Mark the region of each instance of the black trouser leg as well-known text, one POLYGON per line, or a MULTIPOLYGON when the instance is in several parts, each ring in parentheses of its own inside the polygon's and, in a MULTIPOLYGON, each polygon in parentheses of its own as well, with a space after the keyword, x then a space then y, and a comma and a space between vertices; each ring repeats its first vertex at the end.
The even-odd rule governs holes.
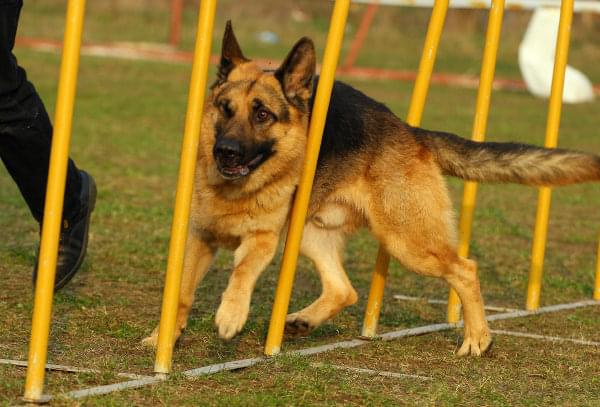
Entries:
MULTIPOLYGON (((52 126, 44 106, 33 85, 27 80, 25 70, 18 66, 16 58, 12 53, 22 0, 0 0, 0 157, 19 188, 34 217, 38 222, 42 221, 52 134, 52 126)), ((72 160, 69 159, 63 212, 64 218, 71 219, 76 216, 80 208, 79 198, 81 186, 79 172, 72 160)))

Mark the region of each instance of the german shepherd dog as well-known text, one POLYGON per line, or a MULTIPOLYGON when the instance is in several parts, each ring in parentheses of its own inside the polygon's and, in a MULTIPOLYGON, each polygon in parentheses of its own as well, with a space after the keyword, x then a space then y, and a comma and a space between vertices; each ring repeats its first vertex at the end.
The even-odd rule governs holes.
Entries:
MULTIPOLYGON (((296 333, 314 329, 357 301, 357 295, 343 268, 341 255, 347 235, 362 227, 367 227, 388 252, 410 270, 423 275, 442 278, 457 291, 464 308, 464 340, 457 355, 480 355, 488 349, 492 341, 485 316, 475 262, 457 255, 455 219, 443 175, 481 182, 511 182, 539 186, 548 186, 600 180, 600 157, 591 154, 512 143, 473 142, 451 134, 411 127, 393 114, 387 107, 342 82, 335 82, 328 112, 308 214, 301 245, 301 253, 313 261, 322 281, 322 293, 314 303, 299 311, 288 315, 286 329, 296 333)), ((220 64, 203 117, 189 232, 186 249, 175 337, 179 337, 186 324, 197 286, 207 272, 217 248, 222 247, 234 250, 234 268, 216 314, 215 322, 220 337, 227 340, 241 331, 248 316, 251 295, 258 277, 272 260, 287 221, 303 164, 314 91, 318 78, 315 74, 316 60, 313 42, 308 38, 300 39, 278 69, 266 72, 244 56, 234 35, 231 24, 227 23, 223 39, 220 64)), ((143 342, 156 345, 156 330, 143 342)))

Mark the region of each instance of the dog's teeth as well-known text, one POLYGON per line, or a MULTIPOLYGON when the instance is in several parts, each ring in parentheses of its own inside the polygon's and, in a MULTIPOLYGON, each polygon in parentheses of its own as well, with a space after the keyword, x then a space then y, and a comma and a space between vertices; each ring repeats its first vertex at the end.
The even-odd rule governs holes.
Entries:
POLYGON ((250 170, 249 169, 248 167, 242 167, 240 171, 241 175, 243 175, 244 176, 248 174, 250 170))

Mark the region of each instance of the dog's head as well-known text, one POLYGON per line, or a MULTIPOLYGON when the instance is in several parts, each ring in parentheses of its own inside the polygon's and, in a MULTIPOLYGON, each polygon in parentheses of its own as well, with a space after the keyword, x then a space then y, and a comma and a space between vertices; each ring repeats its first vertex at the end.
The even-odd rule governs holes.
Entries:
POLYGON ((315 52, 313 42, 306 37, 299 40, 279 68, 273 71, 264 71, 255 63, 244 57, 229 21, 224 32, 221 57, 216 82, 211 86, 212 92, 206 117, 210 119, 203 140, 205 153, 211 157, 217 174, 226 182, 245 183, 255 177, 255 184, 264 183, 279 172, 298 167, 294 161, 301 160, 304 153, 309 112, 309 102, 312 92, 315 69, 315 52))

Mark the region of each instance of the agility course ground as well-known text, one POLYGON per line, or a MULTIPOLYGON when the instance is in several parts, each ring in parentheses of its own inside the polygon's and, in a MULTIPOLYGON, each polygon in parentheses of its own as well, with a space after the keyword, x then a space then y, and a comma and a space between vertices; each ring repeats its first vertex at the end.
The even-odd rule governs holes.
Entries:
MULTIPOLYGON (((93 220, 89 257, 80 276, 56 297, 48 362, 100 371, 73 373, 49 372, 47 388, 52 395, 130 380, 116 375, 120 372, 151 376, 154 354, 138 345, 158 320, 179 148, 189 77, 189 65, 82 57, 72 148, 76 161, 95 175, 99 185, 99 201, 93 220)), ((340 404, 597 405, 600 311, 593 306, 491 323, 491 329, 579 340, 587 343, 497 334, 491 354, 483 359, 458 359, 451 354, 460 342, 460 329, 389 341, 377 341, 308 357, 285 356, 242 370, 192 378, 177 373, 167 382, 80 401, 58 400, 55 405, 159 405, 340 404), (368 369, 397 375, 379 375, 345 368, 368 369)), ((479 261, 484 296, 488 304, 508 308, 523 308, 537 191, 519 186, 482 186, 479 196, 471 255, 479 261)), ((584 185, 555 190, 542 297, 542 307, 591 299, 600 218, 598 185, 584 185)), ((0 178, 0 221, 4 236, 0 244, 0 313, 5 321, 0 328, 0 358, 25 361, 31 311, 31 272, 38 232, 6 172, 0 178)), ((211 323, 232 262, 229 254, 222 254, 200 289, 188 330, 175 351, 174 372, 180 372, 213 364, 261 356, 277 277, 278 260, 259 281, 248 324, 239 338, 228 344, 218 340, 211 323)), ((383 333, 445 322, 445 306, 421 301, 395 301, 397 294, 444 300, 448 291, 443 283, 409 274, 393 262, 379 331, 383 333)), ((363 233, 350 241, 345 263, 362 300, 308 338, 285 340, 285 350, 295 350, 357 339, 377 244, 363 233)), ((489 140, 516 140, 540 144, 543 138, 547 103, 520 92, 495 92, 488 132, 489 140)), ((165 32, 157 16, 112 11, 89 5, 86 37, 95 43, 127 38, 161 41, 150 34, 165 32), (111 37, 98 27, 112 16, 116 27, 111 37)), ((432 86, 422 126, 470 135, 475 91, 461 88, 432 86)), ((309 33, 323 45, 329 11, 322 9, 323 21, 300 25, 265 20, 264 26, 281 27, 281 43, 271 48, 257 43, 253 35, 263 25, 245 9, 236 26, 246 55, 281 58, 297 37, 309 33)), ((390 10, 390 20, 410 13, 417 32, 412 36, 395 34, 392 30, 368 43, 369 63, 416 67, 426 23, 419 25, 420 10, 390 10)), ((600 102, 564 107, 559 145, 599 153, 600 102)), ((449 26, 436 68, 440 71, 477 74, 485 24, 474 22, 469 41, 449 26)), ((16 52, 52 112, 59 55, 20 48, 16 52)), ((47 2, 48 6, 25 5, 20 34, 59 38, 62 27, 60 2, 47 2), (49 24, 34 23, 45 16, 49 24)), ((386 103, 404 117, 412 88, 411 83, 352 80, 353 85, 386 103)), ((583 33, 575 29, 570 62, 588 74, 596 83, 600 81, 600 48, 587 39, 599 30, 583 33)), ((301 260, 291 305, 293 311, 311 302, 319 293, 319 284, 308 263, 301 260)), ((20 367, 0 366, 0 396, 3 404, 14 404, 22 392, 24 372, 20 367)), ((505 28, 506 46, 499 56, 498 76, 517 77, 514 53, 520 35, 505 28)), ((461 183, 450 180, 455 204, 460 202, 461 183)), ((216 39, 225 19, 232 16, 219 9, 216 39)), ((355 23, 361 9, 355 9, 355 23)))

